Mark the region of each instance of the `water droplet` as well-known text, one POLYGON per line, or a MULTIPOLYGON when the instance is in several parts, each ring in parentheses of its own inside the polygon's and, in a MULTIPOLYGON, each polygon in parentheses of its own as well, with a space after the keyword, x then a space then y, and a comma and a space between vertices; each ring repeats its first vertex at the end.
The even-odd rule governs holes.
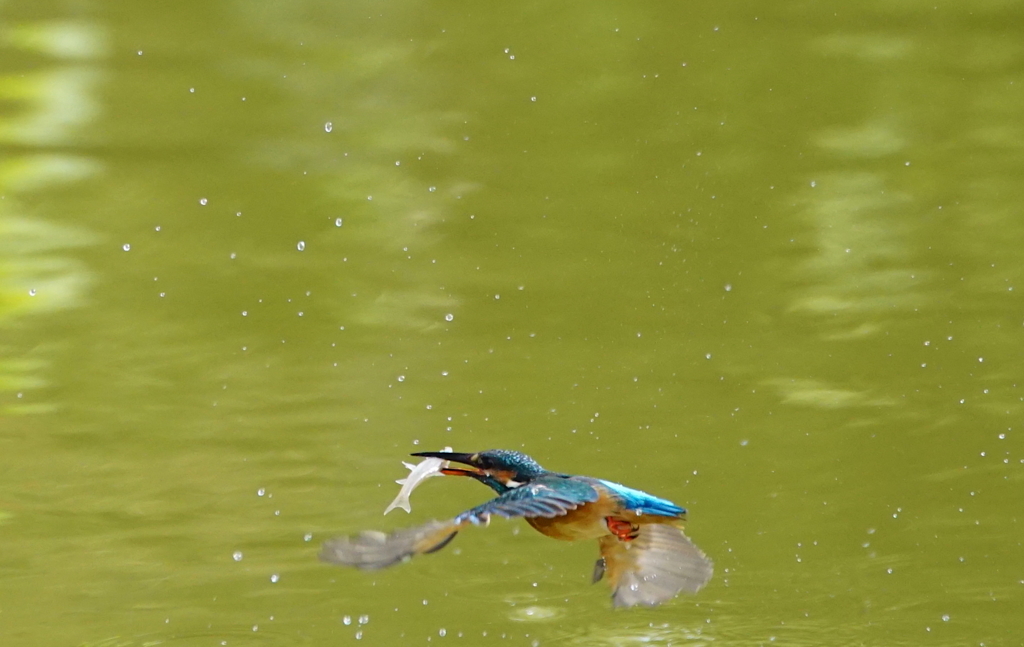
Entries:
POLYGON ((726 292, 730 292, 732 288, 731 284, 725 284, 724 289, 726 292))
POLYGON ((207 198, 202 198, 199 200, 199 204, 203 206, 205 206, 209 203, 208 202, 207 198))
POLYGON ((445 637, 447 632, 445 628, 440 628, 438 631, 438 635, 441 637, 445 637))
POLYGON ((352 620, 351 616, 345 615, 342 619, 343 624, 346 625, 351 625, 352 620))
POLYGON ((332 132, 333 128, 333 126, 332 122, 326 122, 324 126, 324 130, 328 133, 332 132))
POLYGON ((445 320, 450 322, 451 320, 452 322, 454 318, 453 314, 449 313, 445 315, 445 320))
POLYGON ((277 574, 271 574, 270 579, 271 583, 275 583, 279 581, 279 575, 277 574))
POLYGON ((364 614, 365 615, 361 615, 358 619, 358 624, 363 625, 368 624, 369 620, 369 616, 364 614))
POLYGON ((252 629, 253 632, 257 632, 259 628, 258 625, 254 625, 253 624, 252 629))
POLYGON ((435 192, 436 190, 436 186, 432 186, 428 188, 429 193, 430 192, 435 192))
POLYGON ((712 354, 708 353, 705 356, 706 359, 709 360, 712 358, 712 354))
POLYGON ((36 289, 33 288, 28 291, 29 296, 33 296, 33 297, 37 294, 36 289))
POLYGON ((339 217, 340 218, 336 218, 335 223, 336 227, 342 227, 343 223, 343 219, 339 217))
POLYGON ((312 537, 313 539, 313 534, 311 533, 306 533, 304 536, 304 541, 307 542, 311 541, 312 537))
POLYGON ((128 245, 127 243, 123 245, 122 248, 125 252, 130 251, 131 247, 129 243, 128 245))
POLYGON ((397 381, 402 382, 404 382, 405 378, 405 376, 404 375, 400 375, 397 377, 397 381))
POLYGON ((363 633, 361 630, 356 632, 355 637, 356 640, 360 640, 362 638, 363 634, 363 633))
POLYGON ((297 244, 297 250, 300 251, 304 251, 305 247, 305 242, 300 240, 297 244))
POLYGON ((233 560, 236 561, 241 561, 243 558, 243 553, 240 551, 235 551, 232 555, 233 560))
POLYGON ((950 620, 950 616, 947 614, 945 614, 941 616, 942 621, 947 622, 950 620))
POLYGON ((265 495, 266 491, 265 488, 259 488, 257 491, 257 495, 261 497, 265 495))
POLYGON ((243 310, 241 314, 242 314, 243 317, 247 316, 248 312, 243 310))

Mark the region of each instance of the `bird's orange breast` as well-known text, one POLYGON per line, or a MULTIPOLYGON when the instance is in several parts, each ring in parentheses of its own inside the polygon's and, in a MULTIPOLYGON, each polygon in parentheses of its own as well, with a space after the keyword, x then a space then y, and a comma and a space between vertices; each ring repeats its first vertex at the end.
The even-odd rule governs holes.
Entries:
POLYGON ((644 515, 624 509, 613 499, 602 492, 596 502, 586 503, 562 516, 550 518, 537 517, 527 518, 527 522, 538 531, 551 538, 570 541, 586 539, 597 539, 614 534, 609 529, 606 519, 610 517, 628 522, 635 525, 660 524, 677 525, 681 522, 679 518, 656 515, 644 515))
POLYGON ((585 539, 595 539, 610 534, 605 521, 607 516, 616 516, 619 507, 612 499, 602 492, 597 501, 586 503, 562 516, 550 518, 536 517, 528 518, 527 522, 538 531, 551 538, 571 541, 585 539))

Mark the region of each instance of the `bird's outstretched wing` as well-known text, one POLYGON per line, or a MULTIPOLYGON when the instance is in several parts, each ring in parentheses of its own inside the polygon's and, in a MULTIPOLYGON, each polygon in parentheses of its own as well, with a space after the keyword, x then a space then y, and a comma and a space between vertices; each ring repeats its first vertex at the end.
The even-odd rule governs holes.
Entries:
POLYGON ((667 524, 643 524, 636 539, 625 543, 614 536, 607 536, 600 539, 601 558, 597 562, 594 575, 595 583, 606 573, 613 592, 613 606, 628 607, 639 605, 652 606, 665 602, 681 592, 695 593, 707 583, 713 572, 712 563, 684 534, 680 528, 667 524))
POLYGON ((555 481, 547 482, 543 479, 509 490, 494 499, 460 514, 449 521, 431 521, 416 527, 400 529, 387 534, 376 531, 365 531, 353 536, 332 538, 324 542, 319 558, 326 562, 351 566, 366 570, 381 569, 407 560, 416 555, 434 552, 446 546, 460 529, 470 524, 478 525, 487 523, 492 515, 504 517, 553 517, 560 516, 598 498, 598 492, 587 483, 560 478, 555 481))
POLYGON ((599 492, 587 482, 570 478, 552 477, 538 479, 532 482, 510 490, 495 498, 458 515, 454 520, 457 523, 469 522, 475 524, 486 523, 492 514, 507 518, 518 517, 536 517, 551 518, 561 516, 587 503, 598 501, 599 492))
POLYGON ((324 542, 319 556, 322 561, 356 567, 365 570, 374 570, 384 568, 409 559, 414 555, 434 552, 441 549, 451 541, 461 526, 452 521, 445 522, 433 520, 419 526, 397 530, 389 534, 377 531, 365 531, 353 536, 332 538, 324 542))

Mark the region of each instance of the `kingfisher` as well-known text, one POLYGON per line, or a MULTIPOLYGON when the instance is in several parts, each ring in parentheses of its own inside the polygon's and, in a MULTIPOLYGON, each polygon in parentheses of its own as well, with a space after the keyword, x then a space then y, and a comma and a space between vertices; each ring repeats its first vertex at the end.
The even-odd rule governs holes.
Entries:
POLYGON ((686 510, 665 499, 608 480, 548 471, 526 454, 512 450, 494 449, 475 453, 439 452, 417 452, 411 456, 442 459, 465 467, 445 467, 439 471, 444 475, 470 477, 490 487, 498 496, 445 521, 434 520, 415 527, 397 530, 389 534, 368 531, 349 537, 336 537, 325 542, 319 557, 324 561, 369 570, 381 569, 444 548, 462 528, 472 525, 488 525, 491 517, 524 518, 529 525, 546 536, 567 541, 596 539, 601 553, 594 566, 593 583, 605 578, 612 588, 612 602, 614 607, 655 606, 671 599, 681 592, 696 593, 713 575, 712 563, 682 531, 686 510))

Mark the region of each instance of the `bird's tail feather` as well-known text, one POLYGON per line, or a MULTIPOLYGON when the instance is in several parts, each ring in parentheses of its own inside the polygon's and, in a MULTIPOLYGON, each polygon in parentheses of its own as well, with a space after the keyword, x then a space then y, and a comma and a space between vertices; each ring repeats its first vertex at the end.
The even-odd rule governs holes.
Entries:
POLYGON ((453 521, 439 521, 433 520, 419 526, 397 530, 387 534, 376 531, 365 531, 353 536, 332 538, 324 542, 319 558, 326 562, 356 567, 365 570, 381 569, 410 559, 415 555, 432 553, 443 548, 454 538, 461 526, 453 521))

